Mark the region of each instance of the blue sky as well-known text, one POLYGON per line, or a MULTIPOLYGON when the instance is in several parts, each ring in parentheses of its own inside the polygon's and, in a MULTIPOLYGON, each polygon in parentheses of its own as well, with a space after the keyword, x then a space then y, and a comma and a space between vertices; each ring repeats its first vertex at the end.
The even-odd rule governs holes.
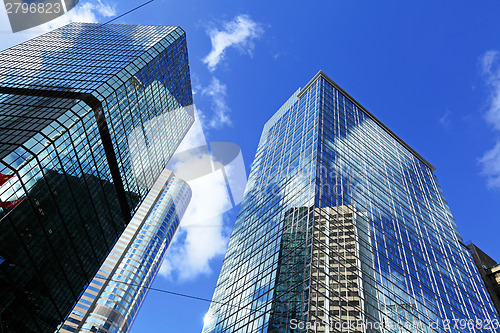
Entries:
MULTIPOLYGON (((304 85, 321 69, 437 168, 436 174, 464 239, 473 241, 494 259, 500 260, 498 244, 500 205, 500 25, 498 21, 500 2, 493 0, 475 1, 326 1, 231 1, 158 0, 118 20, 118 23, 168 25, 180 25, 187 33, 188 44, 195 103, 208 141, 227 141, 239 144, 248 173, 265 122, 297 88, 304 85)), ((214 289, 237 208, 206 221, 199 220, 205 209, 227 210, 214 201, 202 203, 198 198, 199 211, 190 213, 197 225, 207 223, 211 228, 188 228, 186 220, 167 256, 168 263, 154 282, 153 287, 210 299, 214 289)), ((210 303, 151 290, 130 332, 200 332, 210 303)), ((80 1, 78 7, 61 19, 27 32, 11 34, 2 9, 0 46, 4 48, 71 20, 79 20, 103 22, 136 6, 138 1, 80 1)), ((216 181, 205 183, 205 189, 217 193, 221 185, 216 181)), ((194 145, 203 143, 200 128, 190 137, 194 145)))

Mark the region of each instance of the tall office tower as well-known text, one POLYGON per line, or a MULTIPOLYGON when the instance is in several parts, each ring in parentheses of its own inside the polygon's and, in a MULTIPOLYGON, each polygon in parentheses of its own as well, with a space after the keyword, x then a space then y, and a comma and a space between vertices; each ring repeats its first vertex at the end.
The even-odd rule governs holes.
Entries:
POLYGON ((471 253, 474 262, 485 285, 487 291, 490 296, 497 311, 500 316, 500 265, 495 260, 490 257, 474 244, 470 242, 467 247, 471 253))
POLYGON ((52 332, 62 322, 97 271, 160 174, 177 146, 193 122, 191 89, 185 33, 178 27, 114 25, 74 23, 0 52, 0 208, 0 256, 4 259, 0 265, 0 311, 3 332, 52 332))
POLYGON ((446 320, 461 319, 455 332, 482 331, 489 320, 498 320, 497 316, 467 249, 463 243, 430 164, 323 73, 319 72, 306 86, 293 94, 264 127, 245 193, 229 244, 210 309, 205 318, 204 332, 440 332, 455 323, 446 320))
POLYGON ((187 183, 175 177, 171 171, 164 170, 132 219, 95 277, 59 331, 60 333, 75 332, 100 332, 123 333, 128 331, 162 263, 167 249, 191 198, 191 191, 187 183))

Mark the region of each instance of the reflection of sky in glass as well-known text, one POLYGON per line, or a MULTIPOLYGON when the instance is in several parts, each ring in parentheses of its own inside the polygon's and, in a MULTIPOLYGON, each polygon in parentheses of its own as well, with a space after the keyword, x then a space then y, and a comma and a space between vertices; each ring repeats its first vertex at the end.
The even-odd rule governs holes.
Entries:
POLYGON ((193 106, 182 107, 168 90, 158 81, 154 81, 146 88, 141 93, 139 103, 131 108, 131 112, 140 112, 144 107, 145 102, 157 93, 161 93, 172 106, 170 110, 159 115, 142 123, 140 127, 132 130, 127 138, 132 168, 135 179, 139 186, 147 189, 150 188, 156 179, 156 175, 163 169, 175 151, 180 141, 184 136, 188 127, 194 119, 190 109, 193 106))
MULTIPOLYGON (((192 105, 192 100, 186 52, 180 47, 185 41, 182 29, 174 27, 147 26, 108 25, 73 23, 2 52, 0 59, 0 83, 1 87, 30 88, 59 91, 91 92, 102 102, 126 190, 145 195, 145 191, 163 168, 194 119, 188 112, 172 112, 192 105), (156 126, 154 132, 147 134, 157 141, 159 137, 170 138, 156 145, 154 154, 150 154, 138 164, 130 161, 128 145, 121 138, 134 131, 134 127, 141 128, 159 119, 165 118, 173 122, 167 126, 156 126), (135 177, 131 173, 131 162, 135 169, 149 170, 148 181, 142 187, 137 186, 135 177), (161 49, 169 46, 169 52, 161 49), (157 44, 156 49, 148 49, 157 44)), ((17 138, 10 145, 2 144, 0 156, 6 164, 16 168, 28 187, 36 182, 40 175, 40 166, 62 171, 67 163, 79 166, 65 170, 72 175, 91 174, 111 181, 110 170, 99 166, 101 160, 106 160, 103 150, 93 148, 101 145, 101 139, 96 130, 93 112, 84 102, 67 99, 0 94, 0 102, 7 117, 5 121, 16 124, 16 133, 5 133, 8 138, 17 138), (36 122, 25 117, 39 117, 36 122), (61 163, 53 163, 54 159, 62 159, 61 163), (38 155, 38 160, 33 158, 32 154, 38 155), (19 141, 20 134, 25 138, 19 141)), ((3 186, 1 196, 2 200, 24 196, 24 188, 13 179, 11 187, 3 186)), ((9 173, 10 169, 4 168, 3 173, 9 173)))
POLYGON ((73 23, 3 51, 0 60, 0 82, 1 86, 31 87, 36 86, 46 89, 65 89, 82 92, 90 92, 99 87, 113 76, 123 72, 124 68, 139 57, 148 49, 174 31, 176 27, 148 26, 116 25, 110 24, 105 25, 85 23, 73 23))

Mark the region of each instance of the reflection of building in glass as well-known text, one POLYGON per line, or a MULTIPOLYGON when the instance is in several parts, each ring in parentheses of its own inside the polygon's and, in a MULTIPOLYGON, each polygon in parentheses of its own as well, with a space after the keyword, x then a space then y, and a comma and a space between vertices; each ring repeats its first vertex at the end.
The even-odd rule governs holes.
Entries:
POLYGON ((320 72, 306 87, 297 91, 271 118, 264 127, 238 217, 236 221, 210 309, 205 318, 204 332, 306 332, 431 332, 443 330, 443 319, 498 319, 461 238, 430 164, 324 74, 320 72))
POLYGON ((310 238, 307 234, 308 230, 307 225, 308 220, 313 218, 313 213, 307 207, 291 208, 286 214, 285 219, 286 229, 283 234, 279 246, 279 255, 273 294, 274 300, 269 323, 270 328, 277 327, 284 325, 293 318, 297 318, 302 312, 301 307, 303 300, 302 285, 305 277, 310 275, 310 268, 307 264, 306 241, 310 238))
POLYGON ((0 175, 13 176, 0 186, 0 256, 5 260, 0 266, 0 310, 3 329, 8 332, 52 332, 62 321, 99 268, 194 120, 192 113, 192 99, 185 33, 178 27, 111 25, 73 23, 0 52, 0 175))
MULTIPOLYGON (((3 218, 12 221, 19 232, 19 236, 13 229, 6 229, 2 237, 7 243, 1 243, 2 254, 6 259, 4 271, 16 277, 13 291, 2 286, 2 296, 10 296, 11 302, 7 309, 24 309, 33 313, 41 313, 52 305, 50 300, 55 297, 62 306, 71 307, 75 300, 71 293, 61 293, 61 288, 66 282, 65 276, 54 272, 62 262, 67 270, 73 273, 68 280, 73 288, 81 288, 85 282, 85 276, 77 274, 82 267, 87 268, 98 265, 97 258, 107 256, 110 239, 104 235, 116 235, 118 232, 115 221, 121 218, 118 200, 114 196, 114 188, 111 183, 103 181, 92 175, 84 175, 80 177, 70 176, 47 169, 44 179, 39 179, 30 189, 27 196, 35 205, 38 212, 31 209, 29 200, 24 200, 14 209, 7 209, 1 213, 3 218), (33 249, 32 257, 37 260, 38 271, 26 268, 31 264, 30 259, 22 249, 24 244, 29 249, 33 249), (93 201, 102 202, 108 198, 113 201, 108 201, 109 211, 95 211, 93 201), (47 279, 42 289, 39 283, 41 276, 51 276, 52 280, 47 279), (56 203, 65 202, 73 196, 78 199, 62 207, 56 203), (103 188, 90 196, 87 186, 94 188, 103 188), (57 249, 57 256, 45 254, 52 253, 53 248, 57 249), (39 222, 46 226, 45 230, 39 228, 39 222), (45 233, 51 242, 45 241, 45 233), (48 191, 52 191, 52 196, 47 196, 48 191), (74 256, 75 251, 81 256, 74 256)), ((129 193, 131 201, 138 202, 139 196, 129 193)), ((2 315, 2 319, 8 319, 7 313, 2 315)), ((82 273, 92 274, 89 270, 82 273)))
MULTIPOLYGON (((307 294, 311 315, 308 321, 318 323, 316 332, 324 332, 337 323, 345 322, 354 325, 352 332, 361 332, 361 328, 354 324, 359 320, 366 320, 364 314, 371 305, 364 300, 373 296, 370 292, 374 290, 368 283, 373 283, 374 279, 372 250, 369 243, 366 215, 355 211, 351 205, 310 209, 306 207, 290 210, 285 218, 287 228, 282 237, 274 293, 273 306, 270 317, 269 329, 278 329, 289 324, 291 320, 298 317, 303 296, 300 292, 305 278, 309 277, 312 292, 307 294), (310 252, 310 258, 305 255, 310 252), (360 261, 361 256, 366 260, 360 261)), ((369 309, 375 314, 375 309, 369 309)))
POLYGON ((95 277, 72 311, 59 332, 127 332, 139 309, 153 280, 162 264, 165 253, 185 211, 191 197, 191 191, 187 183, 175 177, 171 171, 164 170, 141 205, 95 277))
MULTIPOLYGON (((375 295, 367 295, 371 290, 369 283, 373 283, 374 276, 373 269, 373 258, 371 246, 369 242, 366 217, 361 213, 354 210, 352 206, 340 206, 334 207, 316 208, 313 229, 311 272, 311 287, 317 292, 312 292, 310 296, 311 312, 311 320, 332 324, 343 322, 354 323, 358 320, 365 320, 364 312, 371 305, 364 300, 375 295)), ((360 327, 356 327, 350 332, 361 332, 360 327)), ((328 331, 320 328, 318 332, 328 331)))

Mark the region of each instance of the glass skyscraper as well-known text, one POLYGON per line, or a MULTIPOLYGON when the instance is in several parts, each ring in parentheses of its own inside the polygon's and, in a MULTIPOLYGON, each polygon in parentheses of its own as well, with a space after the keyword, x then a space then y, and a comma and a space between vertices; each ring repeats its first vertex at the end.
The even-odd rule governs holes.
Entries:
POLYGON ((194 120, 192 109, 192 98, 185 32, 179 27, 73 23, 1 52, 0 57, 0 254, 0 311, 3 330, 9 332, 51 332, 62 322, 97 271, 153 185, 194 120))
POLYGON ((191 198, 191 190, 185 181, 175 177, 171 171, 165 169, 161 174, 109 255, 59 331, 59 333, 76 332, 123 333, 128 331, 154 279, 160 268, 169 245, 178 227, 191 198))
POLYGON ((433 171, 434 167, 324 74, 320 72, 302 89, 297 90, 283 106, 265 124, 241 206, 228 247, 211 306, 205 318, 204 332, 492 332, 498 325, 498 318, 467 249, 463 242, 433 171))

